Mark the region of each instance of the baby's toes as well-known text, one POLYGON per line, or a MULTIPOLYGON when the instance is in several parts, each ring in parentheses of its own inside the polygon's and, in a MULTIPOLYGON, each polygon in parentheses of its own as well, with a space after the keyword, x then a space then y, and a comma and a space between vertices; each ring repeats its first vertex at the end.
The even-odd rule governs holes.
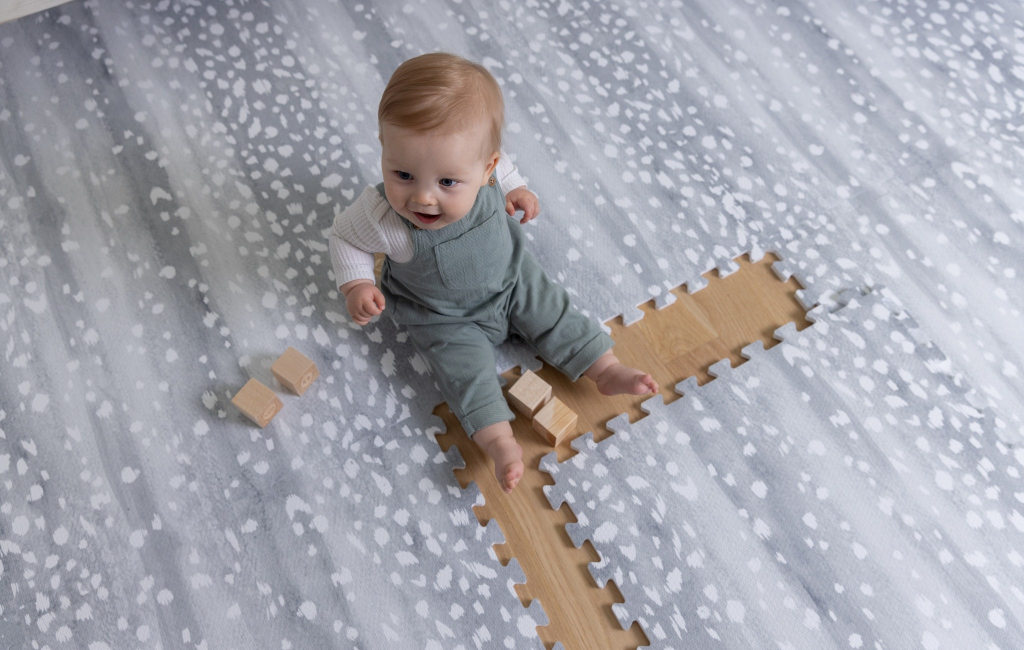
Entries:
POLYGON ((651 393, 655 393, 659 392, 659 385, 649 374, 644 377, 644 382, 646 386, 647 386, 651 393))
POLYGON ((518 484, 523 475, 524 465, 521 461, 517 461, 509 466, 506 471, 504 486, 506 492, 511 492, 518 484))
POLYGON ((650 392, 656 392, 655 383, 650 374, 645 374, 645 375, 636 377, 634 384, 632 393, 640 395, 650 392))

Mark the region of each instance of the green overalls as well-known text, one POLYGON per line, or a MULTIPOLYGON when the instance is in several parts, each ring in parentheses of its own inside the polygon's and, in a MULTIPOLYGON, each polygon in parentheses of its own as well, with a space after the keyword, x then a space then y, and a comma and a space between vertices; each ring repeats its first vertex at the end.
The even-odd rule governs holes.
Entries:
MULTIPOLYGON (((520 224, 505 212, 505 198, 494 176, 490 184, 481 188, 471 211, 463 218, 438 230, 419 229, 403 217, 414 241, 414 258, 402 264, 385 258, 380 287, 393 322, 407 328, 415 348, 429 363, 445 400, 469 436, 485 426, 514 418, 503 396, 496 371, 494 348, 514 332, 532 344, 543 359, 574 381, 615 343, 597 324, 574 309, 564 288, 550 281, 535 259, 525 248, 520 224)), ((385 200, 384 183, 375 186, 385 200)))

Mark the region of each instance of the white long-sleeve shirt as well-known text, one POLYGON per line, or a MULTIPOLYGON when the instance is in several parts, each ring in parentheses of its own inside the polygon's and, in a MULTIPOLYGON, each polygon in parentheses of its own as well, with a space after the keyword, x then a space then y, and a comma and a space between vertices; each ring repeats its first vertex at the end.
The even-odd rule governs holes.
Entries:
MULTIPOLYGON (((412 234, 403 223, 403 219, 377 190, 375 186, 367 186, 356 200, 335 218, 329 240, 329 248, 337 288, 356 279, 374 280, 374 253, 383 253, 395 261, 401 263, 410 261, 414 253, 412 234)), ((502 149, 495 173, 504 194, 525 184, 517 169, 502 149)))

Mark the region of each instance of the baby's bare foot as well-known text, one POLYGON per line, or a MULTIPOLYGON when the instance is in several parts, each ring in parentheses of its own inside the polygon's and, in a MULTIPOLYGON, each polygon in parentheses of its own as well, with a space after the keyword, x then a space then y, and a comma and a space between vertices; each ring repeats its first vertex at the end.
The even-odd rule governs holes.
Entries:
POLYGON ((523 475, 525 466, 522 461, 523 451, 512 436, 495 439, 487 448, 487 452, 494 461, 496 479, 506 493, 510 493, 516 486, 523 475))
POLYGON ((659 387, 650 374, 624 365, 620 363, 614 363, 603 370, 596 381, 599 392, 605 395, 627 394, 640 395, 659 392, 659 387))
POLYGON ((496 479, 506 493, 510 493, 516 486, 523 475, 525 467, 522 461, 523 451, 515 440, 509 421, 502 421, 484 427, 476 431, 472 437, 479 447, 492 458, 494 462, 496 479))

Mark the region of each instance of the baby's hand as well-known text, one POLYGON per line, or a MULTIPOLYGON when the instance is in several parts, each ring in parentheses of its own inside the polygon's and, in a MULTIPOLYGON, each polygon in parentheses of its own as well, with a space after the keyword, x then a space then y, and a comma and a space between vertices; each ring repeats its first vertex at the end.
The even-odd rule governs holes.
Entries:
POLYGON ((349 290, 346 296, 346 306, 353 321, 359 325, 365 325, 375 316, 381 314, 385 306, 385 300, 383 295, 373 282, 365 282, 356 285, 349 290))
POLYGON ((506 211, 511 217, 517 210, 521 210, 525 213, 519 223, 524 224, 536 217, 539 213, 539 205, 537 197, 523 185, 510 191, 505 195, 506 201, 506 211))

